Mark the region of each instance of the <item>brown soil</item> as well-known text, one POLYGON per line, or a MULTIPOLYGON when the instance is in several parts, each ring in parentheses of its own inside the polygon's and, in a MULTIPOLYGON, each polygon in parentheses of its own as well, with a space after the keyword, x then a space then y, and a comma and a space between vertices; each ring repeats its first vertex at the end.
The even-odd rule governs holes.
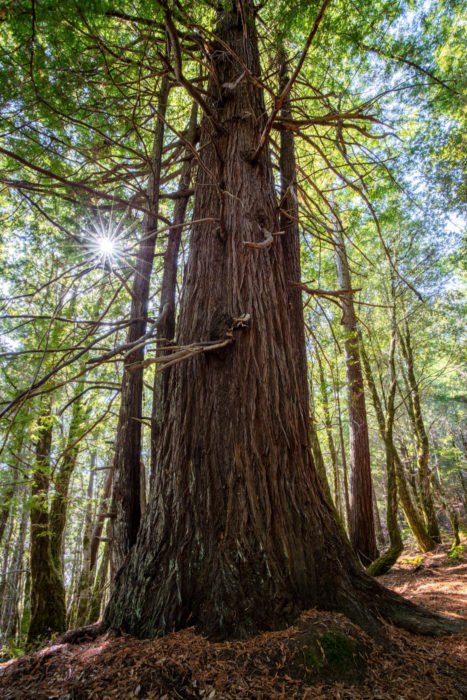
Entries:
MULTIPOLYGON (((384 652, 343 616, 311 610, 303 614, 295 626, 282 631, 258 635, 247 641, 211 643, 190 629, 171 634, 156 640, 142 641, 126 636, 112 639, 105 635, 91 642, 82 641, 78 644, 52 644, 38 652, 0 665, 0 698, 7 700, 104 700, 112 698, 155 698, 169 700, 178 698, 239 699, 300 698, 315 699, 346 698, 380 700, 427 700, 467 698, 467 637, 459 635, 438 639, 415 636, 388 626, 387 631, 394 645, 390 652, 384 652)), ((383 583, 415 602, 437 611, 461 616, 467 614, 466 555, 461 561, 448 562, 446 545, 423 557, 417 552, 405 552, 397 566, 381 579, 383 583)))

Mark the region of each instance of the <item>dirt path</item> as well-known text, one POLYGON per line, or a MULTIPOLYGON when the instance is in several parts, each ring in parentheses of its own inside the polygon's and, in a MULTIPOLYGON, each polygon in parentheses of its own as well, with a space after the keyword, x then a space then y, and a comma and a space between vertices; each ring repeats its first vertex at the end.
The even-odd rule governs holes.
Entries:
MULTIPOLYGON (((439 640, 415 636, 387 626, 394 648, 386 654, 341 615, 310 611, 303 614, 296 625, 286 630, 259 635, 246 642, 210 643, 189 629, 153 641, 143 641, 128 637, 110 639, 105 635, 90 643, 56 645, 0 666, 0 698, 7 700, 107 700, 111 698, 158 698, 162 700, 181 698, 238 699, 300 698, 307 699, 436 700, 467 698, 467 637, 459 635, 439 640)), ((421 557, 415 552, 405 553, 397 567, 382 579, 385 584, 416 602, 437 611, 467 616, 467 560, 448 562, 448 547, 443 546, 436 553, 421 557)))

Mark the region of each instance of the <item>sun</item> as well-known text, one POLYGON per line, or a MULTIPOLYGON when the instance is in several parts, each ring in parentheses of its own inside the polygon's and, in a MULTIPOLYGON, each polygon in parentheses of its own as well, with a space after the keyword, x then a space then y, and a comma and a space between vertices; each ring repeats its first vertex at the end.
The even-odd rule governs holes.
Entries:
POLYGON ((105 257, 112 258, 116 252, 116 248, 115 241, 108 237, 104 236, 96 239, 96 244, 101 257, 105 257))

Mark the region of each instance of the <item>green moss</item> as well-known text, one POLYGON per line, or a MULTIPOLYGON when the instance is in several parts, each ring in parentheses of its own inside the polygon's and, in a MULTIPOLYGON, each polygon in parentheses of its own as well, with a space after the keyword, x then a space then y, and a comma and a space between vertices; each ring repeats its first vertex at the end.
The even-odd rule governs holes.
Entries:
POLYGON ((365 668, 364 651, 363 646, 356 640, 339 630, 329 630, 318 636, 307 636, 304 640, 302 636, 300 645, 295 647, 295 654, 292 662, 288 668, 288 672, 292 677, 306 679, 313 675, 331 679, 344 678, 351 680, 358 680, 363 676, 365 668))
POLYGON ((304 664, 310 668, 318 670, 322 669, 327 666, 344 672, 355 667, 357 649, 359 648, 356 642, 341 632, 337 631, 325 632, 321 637, 316 640, 312 640, 305 644, 303 648, 303 656, 304 664))

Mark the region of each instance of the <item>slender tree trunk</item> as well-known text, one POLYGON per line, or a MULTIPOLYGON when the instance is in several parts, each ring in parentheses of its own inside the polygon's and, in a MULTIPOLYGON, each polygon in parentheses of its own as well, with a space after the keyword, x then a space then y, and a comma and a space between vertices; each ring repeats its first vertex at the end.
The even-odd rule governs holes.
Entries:
MULTIPOLYGON (((406 477, 405 470, 396 447, 392 435, 392 446, 391 450, 393 458, 397 481, 397 486, 402 506, 408 523, 421 549, 425 552, 433 550, 437 544, 429 537, 424 523, 418 512, 417 508, 412 499, 406 477)), ((361 342, 361 352, 367 383, 372 400, 377 420, 380 435, 384 444, 386 444, 385 425, 385 420, 383 410, 374 379, 370 362, 363 344, 361 342)))
POLYGON ((345 524, 345 521, 339 477, 339 468, 336 448, 333 437, 331 417, 329 407, 329 402, 322 362, 318 352, 316 355, 319 373, 319 383, 324 416, 326 433, 333 472, 334 482, 334 489, 336 509, 339 514, 341 522, 345 524))
POLYGON ((16 481, 12 473, 10 478, 13 480, 3 489, 1 496, 2 501, 0 507, 0 545, 2 540, 8 520, 10 514, 11 504, 15 494, 16 486, 16 481))
POLYGON ((93 624, 99 619, 103 600, 109 566, 110 552, 109 542, 105 542, 100 565, 95 578, 94 585, 88 609, 86 624, 93 624))
POLYGON ((266 147, 252 162, 266 121, 265 105, 258 81, 236 79, 241 72, 236 55, 254 76, 259 76, 260 68, 252 2, 244 0, 241 8, 225 2, 217 14, 216 35, 222 43, 212 44, 212 71, 206 99, 218 125, 214 132, 212 119, 204 118, 194 208, 194 222, 177 335, 178 346, 205 343, 204 350, 172 366, 152 495, 136 542, 119 572, 104 617, 104 627, 127 631, 142 637, 194 624, 212 636, 243 635, 274 627, 294 619, 299 610, 315 605, 340 610, 376 634, 380 632, 378 613, 411 628, 429 630, 459 629, 459 623, 442 621, 382 587, 362 571, 344 538, 325 498, 311 459, 307 413, 303 411, 299 383, 304 381, 295 364, 281 241, 264 235, 279 231, 271 161, 266 147), (256 250, 250 243, 269 242, 256 250))
POLYGON ((456 511, 450 504, 446 495, 446 493, 442 483, 440 468, 439 458, 436 450, 436 446, 434 444, 434 451, 436 468, 433 472, 432 477, 433 484, 435 491, 438 495, 440 503, 450 522, 453 533, 454 541, 452 546, 455 547, 460 545, 459 529, 459 519, 456 511))
POLYGON ((52 438, 52 416, 48 412, 40 417, 37 432, 36 457, 32 477, 30 518, 31 522, 30 562, 31 568, 31 617, 27 642, 32 643, 45 638, 56 632, 63 632, 66 628, 65 592, 62 580, 52 557, 47 500, 50 478, 50 457, 52 438))
MULTIPOLYGON (((63 572, 63 547, 68 505, 68 493, 71 476, 76 465, 79 449, 77 442, 82 426, 84 412, 81 401, 77 397, 73 404, 66 447, 55 480, 55 489, 50 508, 49 521, 51 551, 55 567, 58 572, 63 572)), ((78 397, 83 388, 78 387, 78 397)))
POLYGON ((373 508, 375 524, 375 529, 377 541, 378 545, 382 547, 386 545, 387 539, 383 529, 380 515, 373 483, 373 508))
MULTIPOLYGON (((25 504, 23 504, 18 533, 16 541, 10 569, 7 576, 6 587, 3 597, 0 627, 4 639, 10 639, 14 638, 19 627, 20 620, 18 607, 20 598, 23 561, 28 519, 29 514, 25 504)), ((24 498, 25 496, 24 489, 23 489, 24 498)))
POLYGON ((335 398, 337 406, 337 414, 339 438, 343 471, 344 493, 348 528, 350 528, 349 520, 350 518, 350 499, 348 477, 347 461, 344 437, 343 430, 341 408, 340 403, 339 392, 335 390, 335 398))
MULTIPOLYGON (((8 592, 8 585, 9 571, 11 567, 10 559, 13 548, 13 544, 14 524, 15 520, 14 516, 14 512, 10 510, 9 515, 8 523, 3 550, 0 575, 0 612, 2 612, 4 604, 6 603, 8 592)), ((0 634, 3 628, 0 623, 0 634)))
POLYGON ((3 536, 10 512, 11 507, 18 485, 18 478, 16 466, 17 455, 21 454, 24 438, 24 428, 20 430, 20 434, 12 439, 12 446, 10 450, 11 456, 10 468, 7 473, 7 477, 8 481, 2 491, 0 499, 0 546, 2 541, 3 536))
POLYGON ((390 570, 398 558, 403 549, 402 539, 397 519, 398 509, 396 474, 394 458, 393 430, 395 414, 396 377, 395 366, 396 326, 393 308, 391 323, 392 330, 389 357, 390 383, 387 400, 386 418, 384 428, 384 437, 386 461, 387 487, 387 526, 390 542, 389 549, 372 563, 368 569, 368 573, 375 576, 382 575, 390 570))
POLYGON ((414 363, 409 326, 406 318, 405 323, 405 337, 400 334, 402 352, 406 363, 408 380, 410 391, 411 410, 409 414, 414 426, 417 445, 417 454, 418 476, 422 506, 426 521, 428 534, 434 542, 440 543, 441 539, 438 522, 436 516, 432 494, 429 464, 429 443, 424 423, 422 411, 418 384, 415 377, 414 363))
POLYGON ((85 624, 87 611, 89 606, 93 582, 92 578, 91 561, 92 514, 92 504, 94 481, 96 453, 91 454, 91 468, 87 492, 87 498, 83 536, 82 547, 83 554, 81 572, 78 581, 76 596, 76 617, 75 624, 79 627, 85 624))
MULTIPOLYGON (((175 332, 176 310, 176 287, 178 263, 178 256, 189 197, 188 195, 176 200, 173 219, 173 225, 169 233, 164 259, 159 316, 157 327, 156 336, 158 342, 157 356, 165 354, 163 340, 169 342, 173 340, 175 332)), ((156 373, 154 378, 151 431, 151 483, 156 469, 156 455, 166 400, 170 369, 166 369, 162 372, 156 373)), ((186 159, 183 166, 178 188, 180 192, 188 191, 190 185, 192 168, 192 150, 187 146, 186 153, 186 159)), ((190 116, 186 138, 188 145, 194 147, 197 137, 197 120, 198 112, 196 103, 193 103, 190 116)))
POLYGON ((94 570, 96 565, 99 547, 105 523, 108 517, 112 517, 112 513, 108 511, 109 500, 111 493, 113 478, 113 467, 108 469, 104 485, 104 488, 97 514, 96 521, 91 535, 90 558, 90 569, 94 570))
MULTIPOLYGON (((140 476, 143 376, 143 368, 129 369, 129 365, 142 362, 144 355, 144 346, 140 346, 125 357, 121 392, 121 400, 115 451, 112 499, 111 567, 112 577, 118 571, 135 541, 139 526, 141 513, 140 506, 140 476)), ((158 103, 158 118, 156 124, 148 187, 148 206, 152 214, 146 216, 143 228, 143 235, 139 245, 133 281, 129 329, 127 339, 128 344, 136 343, 146 334, 151 273, 153 264, 158 223, 159 196, 165 115, 169 91, 168 76, 163 76, 161 85, 158 103)))
POLYGON ((21 621, 19 636, 19 642, 22 646, 26 642, 30 625, 31 615, 31 574, 30 569, 27 569, 23 593, 23 597, 21 621))
MULTIPOLYGON (((367 416, 359 347, 358 324, 353 302, 352 291, 341 296, 342 320, 345 336, 344 340, 348 391, 350 443, 350 501, 349 534, 352 545, 364 565, 368 565, 378 556, 373 511, 372 483, 367 416)), ((336 219, 335 246, 337 267, 340 289, 344 291, 351 290, 351 278, 343 233, 336 219)))
MULTIPOLYGON (((304 378, 300 385, 300 395, 304 413, 308 412, 309 399, 308 384, 305 380, 308 374, 303 315, 302 291, 292 285, 301 282, 299 218, 297 190, 294 136, 292 131, 283 130, 280 134, 280 147, 279 162, 281 181, 281 195, 279 225, 282 232, 281 239, 284 262, 284 271, 287 287, 288 309, 294 353, 294 359, 299 375, 304 378)), ((311 449, 316 468, 328 502, 333 505, 330 488, 315 426, 311 416, 310 430, 311 449)), ((282 48, 279 54, 279 92, 283 91, 289 79, 286 54, 282 48)), ((281 110, 281 117, 286 119, 292 116, 290 101, 288 95, 283 102, 281 110)))

